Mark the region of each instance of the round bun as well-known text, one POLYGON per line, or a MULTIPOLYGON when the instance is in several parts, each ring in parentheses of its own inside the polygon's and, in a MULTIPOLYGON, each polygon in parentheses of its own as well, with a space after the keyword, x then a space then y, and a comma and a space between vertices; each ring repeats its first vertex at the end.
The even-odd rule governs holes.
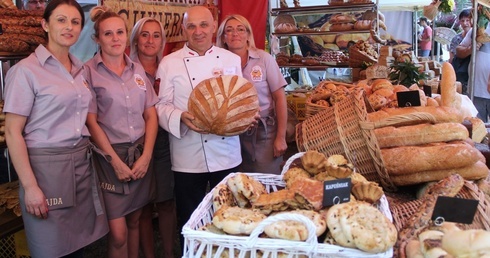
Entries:
POLYGON ((188 110, 196 118, 191 122, 199 128, 207 132, 218 135, 227 136, 237 135, 245 132, 254 121, 259 109, 259 103, 256 89, 249 81, 242 77, 234 75, 225 75, 215 78, 207 79, 198 84, 190 94, 188 105, 188 110))
POLYGON ((111 11, 111 9, 109 7, 105 6, 95 6, 97 7, 93 7, 90 12, 90 19, 95 22, 97 20, 98 20, 101 15, 106 12, 111 11))
POLYGON ((380 89, 384 88, 388 89, 393 90, 393 86, 391 82, 389 80, 385 79, 377 79, 372 82, 372 91, 375 92, 380 89))

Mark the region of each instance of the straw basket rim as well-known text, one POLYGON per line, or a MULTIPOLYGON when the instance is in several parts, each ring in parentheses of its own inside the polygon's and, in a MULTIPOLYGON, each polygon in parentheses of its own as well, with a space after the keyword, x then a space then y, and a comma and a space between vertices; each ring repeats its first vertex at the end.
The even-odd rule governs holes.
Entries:
POLYGON ((442 44, 446 45, 450 45, 451 43, 451 41, 457 34, 453 29, 444 27, 438 27, 434 29, 434 40, 442 44))

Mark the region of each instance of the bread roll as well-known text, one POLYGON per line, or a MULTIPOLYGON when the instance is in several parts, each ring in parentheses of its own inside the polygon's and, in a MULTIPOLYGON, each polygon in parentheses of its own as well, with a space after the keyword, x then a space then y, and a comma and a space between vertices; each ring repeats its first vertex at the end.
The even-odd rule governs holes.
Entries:
POLYGON ((478 150, 471 146, 463 142, 456 142, 452 143, 431 144, 414 146, 406 146, 382 149, 381 152, 385 167, 390 175, 400 175, 411 174, 423 171, 429 171, 449 169, 459 168, 469 166, 484 158, 478 150))
POLYGON ((470 230, 447 232, 444 236, 442 240, 442 247, 449 253, 455 257, 490 257, 490 231, 486 231, 481 229, 472 229, 470 230))
POLYGON ((377 79, 373 81, 372 86, 372 91, 375 92, 380 89, 389 89, 393 91, 393 86, 391 82, 389 80, 385 79, 377 79))
POLYGON ((464 178, 468 180, 475 180, 485 178, 488 176, 488 168, 483 161, 477 161, 475 164, 465 167, 449 169, 436 170, 426 171, 422 171, 414 173, 401 175, 390 175, 390 179, 395 185, 400 186, 411 185, 420 183, 429 182, 440 180, 452 174, 459 174, 464 178))
POLYGON ((442 123, 438 124, 424 124, 396 127, 387 127, 379 128, 374 130, 380 148, 385 148, 389 147, 402 146, 419 145, 437 142, 444 142, 456 140, 464 140, 469 137, 466 127, 458 123, 442 123))
POLYGON ((441 91, 441 96, 442 106, 452 107, 457 108, 461 108, 461 104, 459 101, 459 107, 456 98, 457 93, 456 88, 456 75, 454 70, 452 66, 449 62, 444 62, 442 66, 441 91))
POLYGON ((452 122, 460 123, 463 121, 463 117, 460 111, 454 108, 448 107, 441 107, 427 106, 425 107, 416 107, 394 108, 385 108, 376 112, 368 113, 367 117, 369 121, 373 122, 377 122, 384 119, 397 115, 402 115, 411 114, 417 112, 424 112, 429 113, 434 116, 437 123, 452 122))
POLYGON ((188 104, 188 111, 196 117, 192 122, 193 124, 209 133, 225 136, 231 136, 240 134, 246 131, 255 120, 255 116, 258 114, 259 106, 257 92, 253 84, 244 78, 234 75, 219 76, 221 77, 207 79, 198 84, 191 93, 188 104))

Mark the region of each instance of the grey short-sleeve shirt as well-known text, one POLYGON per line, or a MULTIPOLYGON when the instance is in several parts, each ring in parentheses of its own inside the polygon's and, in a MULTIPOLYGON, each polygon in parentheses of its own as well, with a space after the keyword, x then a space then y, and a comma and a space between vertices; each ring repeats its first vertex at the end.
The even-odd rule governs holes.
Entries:
POLYGON ((33 53, 8 70, 6 81, 4 112, 17 114, 28 118, 23 132, 27 147, 31 148, 50 147, 64 147, 76 145, 80 141, 81 137, 90 135, 85 124, 89 106, 92 96, 86 80, 83 64, 74 56, 70 55, 72 62, 72 69, 69 73, 65 68, 43 45, 39 45, 33 53))
POLYGON ((89 113, 97 113, 98 122, 106 134, 111 144, 121 143, 134 142, 145 134, 145 121, 142 115, 145 109, 155 105, 159 101, 153 89, 153 86, 147 77, 143 67, 129 59, 125 54, 126 66, 121 76, 114 73, 105 66, 99 52, 93 58, 87 61, 86 65, 88 72, 88 80, 96 95, 90 106, 89 113))

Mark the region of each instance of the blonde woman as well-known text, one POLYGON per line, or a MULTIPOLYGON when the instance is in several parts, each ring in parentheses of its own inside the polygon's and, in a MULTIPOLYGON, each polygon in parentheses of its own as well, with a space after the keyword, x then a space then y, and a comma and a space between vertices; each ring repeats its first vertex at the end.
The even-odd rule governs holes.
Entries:
MULTIPOLYGON (((157 192, 155 200, 143 208, 143 210, 140 221, 140 242, 143 253, 146 258, 155 258, 152 215, 154 204, 158 214, 158 222, 160 235, 162 239, 164 258, 169 258, 173 257, 173 253, 176 233, 176 221, 174 197, 174 179, 171 167, 169 139, 168 132, 159 126, 156 142, 153 153, 153 165, 157 188, 157 192)), ((143 66, 147 76, 150 80, 152 84, 156 94, 158 94, 160 80, 156 80, 155 76, 158 65, 162 57, 165 44, 165 32, 161 23, 154 18, 146 17, 139 20, 133 28, 130 38, 130 57, 134 62, 139 63, 143 66)))
POLYGON ((91 10, 91 18, 94 22, 94 38, 101 50, 85 64, 88 71, 88 81, 96 94, 89 111, 87 122, 94 143, 105 152, 106 156, 97 156, 96 163, 105 201, 106 200, 110 231, 108 238, 108 256, 116 258, 138 257, 139 239, 139 221, 143 207, 149 203, 154 197, 154 184, 151 165, 154 145, 157 132, 157 118, 154 106, 158 100, 151 84, 142 66, 132 61, 125 53, 126 43, 128 39, 128 31, 124 20, 116 13, 104 7, 96 7, 91 10))
POLYGON ((252 29, 250 24, 246 18, 240 15, 230 15, 224 19, 218 29, 217 42, 217 46, 227 49, 241 57, 241 65, 243 76, 253 83, 258 93, 260 109, 260 121, 257 127, 241 135, 240 139, 243 161, 241 167, 241 171, 257 172, 277 174, 280 174, 280 166, 283 161, 283 155, 287 148, 286 138, 287 110, 286 98, 284 88, 287 84, 276 62, 272 56, 264 51, 256 48, 254 41, 252 29))

